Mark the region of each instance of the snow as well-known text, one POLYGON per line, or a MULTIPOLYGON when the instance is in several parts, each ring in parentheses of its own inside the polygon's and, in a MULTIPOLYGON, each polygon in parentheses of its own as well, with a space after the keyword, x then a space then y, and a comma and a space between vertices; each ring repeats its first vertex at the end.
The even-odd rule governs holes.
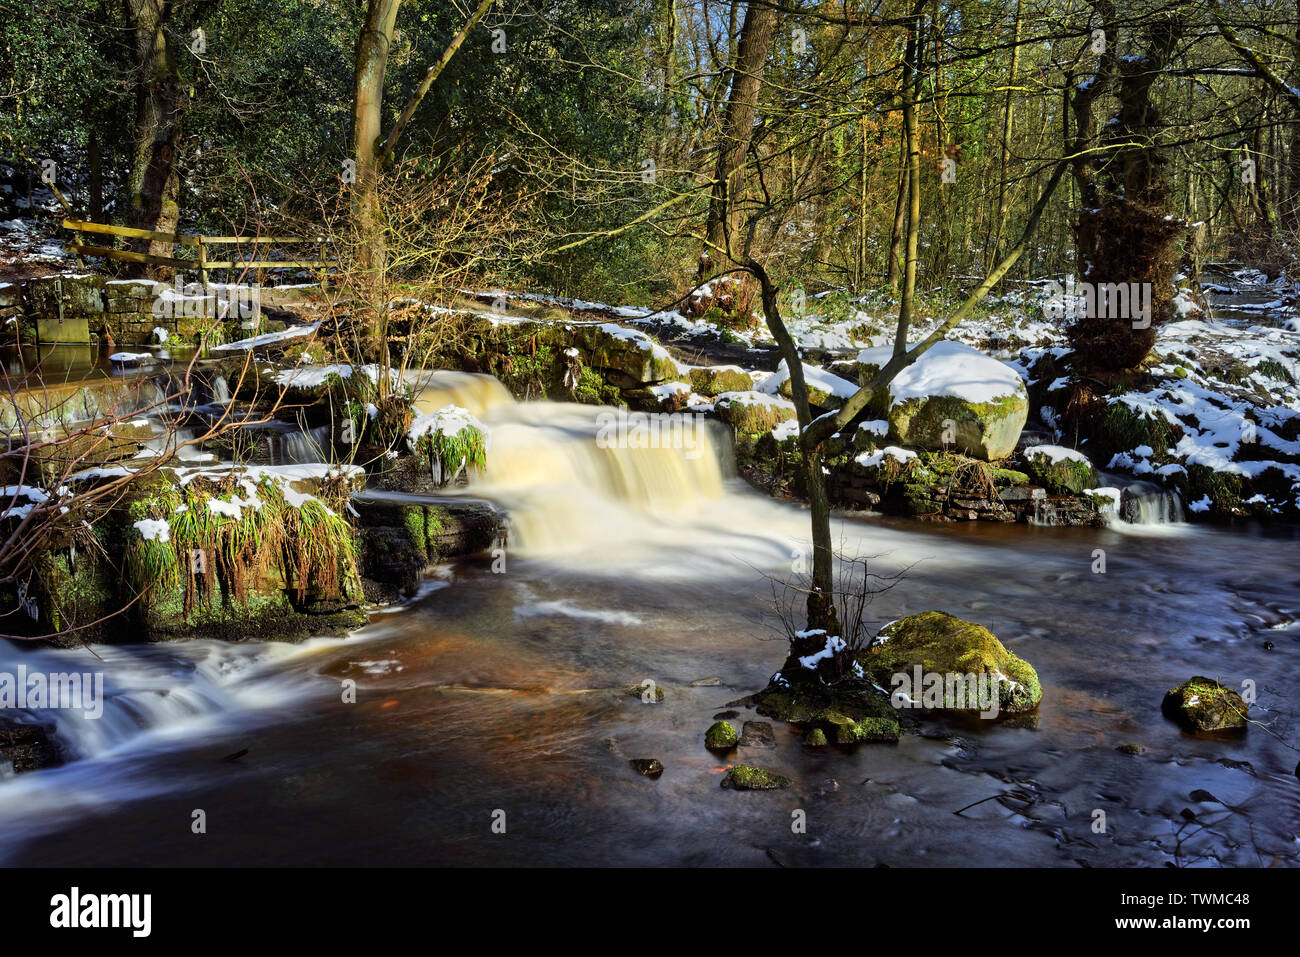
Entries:
MULTIPOLYGON (((960 342, 945 340, 937 343, 910 365, 904 368, 889 385, 893 407, 915 398, 920 399, 932 396, 952 396, 971 403, 986 403, 1009 396, 1026 394, 1025 382, 1012 367, 960 342)), ((892 358, 893 346, 883 346, 860 351, 857 362, 881 368, 892 358)))
POLYGON ((434 412, 421 414, 415 417, 406 435, 406 440, 409 448, 414 452, 419 439, 433 431, 446 436, 453 436, 467 428, 476 428, 486 436, 487 430, 480 421, 463 408, 455 405, 447 405, 434 412))
MULTIPOLYGON (((838 652, 847 647, 847 643, 841 638, 837 636, 827 636, 824 648, 815 654, 801 657, 799 660, 802 667, 808 669, 815 669, 820 661, 832 658, 838 652)), ((826 634, 824 630, 802 631, 797 633, 797 637, 806 638, 826 634)))
MULTIPOLYGON (((841 399, 847 399, 858 391, 859 386, 855 383, 835 375, 820 367, 803 364, 805 381, 810 390, 815 389, 841 399)), ((776 372, 762 380, 757 387, 759 391, 771 395, 776 395, 781 386, 789 380, 790 376, 787 361, 782 359, 776 372)))
POLYGON ((139 530, 145 541, 169 542, 170 538, 170 526, 166 520, 143 519, 134 523, 134 527, 139 530))
POLYGON ((917 458, 917 452, 895 446, 888 446, 873 453, 864 453, 856 457, 855 461, 858 465, 868 468, 879 466, 884 462, 885 458, 891 458, 900 463, 904 464, 917 458))
POLYGON ((872 420, 860 423, 859 430, 864 431, 871 435, 883 436, 887 435, 889 430, 889 424, 887 420, 872 420))
POLYGON ((1045 457, 1053 464, 1057 464, 1063 461, 1073 461, 1089 463, 1089 458, 1076 450, 1061 446, 1053 445, 1039 445, 1028 448, 1024 454, 1026 458, 1034 458, 1045 457))
POLYGON ((290 327, 282 331, 262 335, 212 347, 211 351, 215 352, 234 351, 247 351, 251 349, 314 334, 320 323, 313 323, 290 327))

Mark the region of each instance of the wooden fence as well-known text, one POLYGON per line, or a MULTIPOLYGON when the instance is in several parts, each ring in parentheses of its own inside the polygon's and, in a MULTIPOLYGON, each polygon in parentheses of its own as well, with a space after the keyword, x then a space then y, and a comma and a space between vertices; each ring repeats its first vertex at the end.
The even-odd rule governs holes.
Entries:
POLYGON ((295 237, 252 237, 192 235, 162 232, 75 220, 64 218, 61 226, 76 233, 105 234, 130 239, 142 239, 196 249, 195 259, 186 259, 154 255, 109 247, 72 242, 66 244, 68 249, 78 254, 174 268, 180 270, 198 270, 200 283, 207 284, 207 271, 211 269, 270 269, 293 268, 322 269, 336 264, 324 258, 324 240, 295 237), (313 245, 318 247, 318 258, 313 260, 257 260, 256 255, 258 247, 264 248, 273 245, 313 245), (253 259, 212 260, 208 258, 210 247, 235 245, 234 255, 239 255, 241 247, 252 247, 253 259))

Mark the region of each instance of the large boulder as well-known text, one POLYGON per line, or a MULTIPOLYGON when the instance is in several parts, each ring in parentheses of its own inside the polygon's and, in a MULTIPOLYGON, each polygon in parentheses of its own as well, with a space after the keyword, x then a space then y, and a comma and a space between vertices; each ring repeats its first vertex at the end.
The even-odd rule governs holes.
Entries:
MULTIPOLYGON (((948 449, 986 460, 1002 459, 1013 452, 1028 416, 1028 397, 1024 381, 1012 368, 964 344, 941 340, 891 381, 887 395, 874 403, 876 411, 888 419, 890 437, 902 445, 933 450, 948 449)), ((892 347, 884 346, 862 351, 858 356, 860 382, 866 384, 892 357, 892 347)))
MULTIPOLYGON (((859 657, 859 663, 879 685, 890 689, 894 675, 907 675, 910 681, 918 666, 924 675, 987 675, 998 683, 998 712, 1016 713, 1034 710, 1042 697, 1042 689, 1034 668, 1011 652, 984 626, 937 611, 928 611, 892 622, 880 631, 870 649, 859 657)), ((955 706, 945 695, 944 708, 955 706)), ((978 711, 973 704, 959 710, 978 711)), ((920 688, 912 696, 919 697, 920 688)))

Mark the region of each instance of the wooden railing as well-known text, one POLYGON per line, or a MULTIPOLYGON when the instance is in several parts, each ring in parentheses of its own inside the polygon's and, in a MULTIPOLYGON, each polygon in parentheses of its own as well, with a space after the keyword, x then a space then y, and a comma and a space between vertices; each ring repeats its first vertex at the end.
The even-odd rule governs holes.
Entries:
POLYGON ((200 281, 206 285, 208 269, 270 269, 293 268, 322 269, 336 264, 324 258, 324 240, 295 237, 253 237, 193 235, 161 232, 64 218, 61 226, 76 233, 105 234, 130 239, 142 239, 196 249, 195 259, 187 259, 155 255, 108 247, 72 242, 66 244, 68 249, 77 254, 174 268, 180 270, 198 270, 200 281), (318 247, 319 258, 312 260, 259 260, 255 258, 258 247, 264 248, 273 245, 313 245, 318 247), (209 247, 234 245, 237 256, 241 247, 252 246, 253 259, 212 260, 208 258, 209 247))

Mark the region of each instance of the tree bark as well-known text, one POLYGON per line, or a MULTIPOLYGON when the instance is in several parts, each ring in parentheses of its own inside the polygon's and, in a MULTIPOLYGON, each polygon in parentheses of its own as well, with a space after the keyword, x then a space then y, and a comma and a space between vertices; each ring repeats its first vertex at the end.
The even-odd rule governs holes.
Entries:
POLYGON ((750 2, 747 7, 740 37, 730 93, 722 124, 705 234, 708 244, 705 250, 712 258, 722 249, 734 258, 732 245, 739 226, 739 216, 736 204, 742 188, 745 157, 750 145, 763 73, 775 30, 777 15, 775 6, 767 2, 750 2))
MULTIPOLYGON (((133 161, 128 185, 130 198, 130 225, 135 228, 171 233, 175 231, 179 218, 179 177, 177 168, 185 98, 182 81, 165 32, 171 10, 168 0, 126 0, 126 14, 134 34, 137 74, 137 102, 133 161)), ((136 239, 133 244, 136 251, 164 257, 174 256, 172 243, 136 239)), ((156 278, 167 278, 173 271, 165 267, 147 267, 139 271, 156 278)))

